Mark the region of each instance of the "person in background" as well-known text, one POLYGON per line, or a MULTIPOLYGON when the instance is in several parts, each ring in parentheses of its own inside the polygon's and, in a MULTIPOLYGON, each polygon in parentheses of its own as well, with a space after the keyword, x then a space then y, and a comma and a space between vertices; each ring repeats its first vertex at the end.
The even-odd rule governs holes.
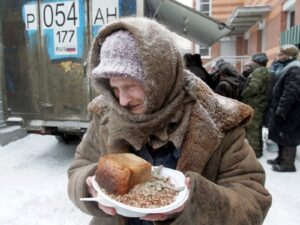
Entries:
POLYGON ((223 58, 221 58, 217 60, 212 63, 209 74, 208 79, 209 77, 208 81, 209 85, 210 86, 212 90, 216 90, 215 89, 218 84, 220 80, 220 77, 218 71, 218 67, 225 62, 223 58))
POLYGON ((174 42, 173 35, 167 28, 153 20, 142 18, 123 18, 103 26, 93 42, 88 65, 88 72, 99 95, 87 106, 92 118, 89 126, 81 142, 77 147, 74 161, 68 171, 68 194, 73 203, 82 211, 93 216, 90 225, 148 225, 152 224, 177 225, 262 225, 271 204, 271 196, 264 186, 265 178, 264 169, 257 160, 251 147, 245 139, 244 127, 250 122, 253 110, 245 104, 215 94, 204 82, 189 71, 185 69, 181 53, 174 42), (129 151, 146 160, 155 166, 161 165, 184 172, 190 192, 187 202, 166 213, 150 214, 140 218, 127 218, 116 214, 115 208, 78 200, 84 197, 96 197, 97 193, 90 183, 97 167, 99 156, 129 151))
MULTIPOLYGON (((273 89, 276 83, 280 76, 281 72, 285 66, 295 59, 293 59, 291 58, 286 60, 282 60, 282 59, 283 58, 278 55, 273 61, 270 67, 269 66, 269 71, 270 77, 268 91, 268 101, 269 101, 268 105, 268 109, 267 113, 269 114, 269 110, 271 103, 272 99, 273 89)), ((266 116, 265 126, 268 127, 269 123, 269 119, 268 121, 269 116, 266 116)))
POLYGON ((272 164, 273 170, 279 172, 295 172, 296 170, 294 163, 296 155, 296 149, 300 142, 300 68, 300 63, 297 59, 300 50, 294 45, 285 45, 281 46, 277 64, 281 63, 283 67, 280 71, 275 85, 273 89, 272 99, 270 108, 269 131, 269 138, 278 144, 278 156, 274 159, 267 160, 267 163, 272 164))
POLYGON ((211 81, 209 80, 210 78, 210 76, 204 67, 203 67, 201 58, 200 54, 192 54, 188 53, 184 55, 184 59, 186 67, 186 68, 194 74, 201 79, 207 84, 210 86, 211 81))
POLYGON ((282 62, 278 61, 278 57, 276 57, 273 61, 270 67, 268 68, 269 72, 269 81, 267 95, 267 100, 268 100, 264 118, 263 125, 266 129, 264 129, 263 139, 264 139, 266 150, 270 152, 278 152, 278 148, 277 144, 268 138, 268 130, 269 124, 270 110, 272 98, 273 89, 279 77, 279 75, 281 71, 284 67, 286 63, 287 62, 282 62))
POLYGON ((219 66, 225 62, 226 61, 222 58, 219 59, 215 61, 211 64, 210 71, 208 71, 212 74, 216 72, 219 66))
POLYGON ((266 109, 267 103, 267 94, 269 78, 269 73, 266 67, 268 59, 265 53, 257 53, 252 56, 252 63, 251 67, 255 70, 251 73, 248 78, 245 87, 241 94, 242 102, 246 103, 252 107, 254 111, 254 115, 250 124, 246 129, 246 137, 254 150, 257 158, 261 157, 263 153, 263 140, 262 133, 263 121, 266 109))
POLYGON ((241 76, 233 65, 228 62, 223 62, 222 64, 218 65, 217 72, 219 76, 219 82, 215 89, 215 93, 219 94, 223 96, 238 100, 240 100, 240 95, 242 87, 241 86, 242 84, 243 86, 245 82, 241 83, 241 76))
POLYGON ((242 76, 246 79, 248 78, 250 74, 254 71, 255 67, 255 63, 252 62, 254 61, 249 60, 245 62, 244 62, 242 70, 242 76))

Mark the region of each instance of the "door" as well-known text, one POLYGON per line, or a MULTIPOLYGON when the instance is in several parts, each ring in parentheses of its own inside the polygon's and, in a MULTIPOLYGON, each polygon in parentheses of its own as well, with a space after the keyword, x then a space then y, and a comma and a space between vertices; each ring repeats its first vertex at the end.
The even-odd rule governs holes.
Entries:
POLYGON ((68 121, 88 121, 87 105, 96 94, 91 91, 90 79, 85 72, 89 48, 91 41, 103 24, 123 16, 136 15, 136 0, 25 0, 21 1, 13 0, 0 1, 1 7, 1 22, 3 33, 4 74, 6 82, 8 108, 11 116, 20 116, 27 120, 68 121))
POLYGON ((40 112, 41 118, 47 120, 67 120, 84 121, 88 120, 86 107, 90 99, 90 89, 89 80, 85 73, 85 63, 87 59, 89 42, 88 35, 87 9, 85 0, 41 0, 37 1, 31 1, 23 5, 23 20, 26 25, 26 32, 28 36, 28 41, 34 45, 36 38, 40 41, 38 59, 40 85, 39 94, 39 100, 38 104, 40 112))
POLYGON ((40 99, 39 93, 40 81, 39 47, 40 43, 39 35, 31 33, 31 31, 25 32, 26 28, 26 24, 24 23, 22 15, 23 1, 12 0, 14 1, 5 0, 7 1, 1 1, 0 11, 2 32, 3 56, 3 77, 5 81, 5 87, 6 91, 5 96, 7 99, 7 106, 11 116, 27 116, 34 117, 40 115, 40 107, 38 103, 40 99))

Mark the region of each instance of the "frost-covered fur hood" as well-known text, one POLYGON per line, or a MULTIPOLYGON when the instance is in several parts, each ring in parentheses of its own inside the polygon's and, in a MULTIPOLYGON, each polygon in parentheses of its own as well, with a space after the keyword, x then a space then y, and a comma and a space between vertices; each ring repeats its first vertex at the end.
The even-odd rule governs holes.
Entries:
MULTIPOLYGON (((148 112, 158 111, 162 107, 172 101, 182 90, 184 76, 183 73, 183 60, 181 54, 174 41, 172 33, 165 27, 154 20, 141 17, 134 17, 130 18, 123 18, 104 26, 96 37, 93 43, 89 58, 89 63, 88 74, 91 75, 91 71, 100 63, 100 52, 101 46, 107 36, 118 30, 127 30, 136 41, 144 72, 146 78, 144 86, 146 98, 145 105, 148 112)), ((95 89, 104 94, 105 89, 102 84, 103 80, 93 77, 95 89)))
MULTIPOLYGON (((246 125, 250 121, 252 114, 252 109, 248 106, 240 102, 217 95, 203 82, 193 74, 184 69, 182 58, 178 49, 175 45, 169 30, 155 21, 144 18, 125 18, 109 24, 102 28, 94 41, 90 55, 89 72, 98 65, 100 60, 99 54, 101 46, 107 36, 116 31, 121 29, 126 30, 134 37, 137 42, 141 59, 145 74, 145 90, 147 98, 145 103, 147 108, 159 112, 152 118, 161 118, 164 123, 159 122, 164 125, 160 127, 153 123, 153 119, 147 121, 147 126, 145 126, 137 133, 133 133, 137 138, 138 134, 147 132, 146 136, 150 134, 154 134, 161 139, 167 135, 171 136, 167 130, 172 116, 172 120, 177 118, 176 122, 180 123, 182 115, 163 114, 159 109, 171 104, 181 95, 186 100, 193 98, 195 102, 191 113, 191 117, 200 119, 201 128, 200 133, 204 133, 217 138, 221 136, 227 131, 239 125, 246 125)), ((104 80, 98 79, 101 81, 95 83, 100 92, 100 96, 93 101, 88 109, 101 115, 101 108, 106 108, 113 100, 106 88, 102 85, 104 80)), ((184 100, 180 100, 176 107, 170 108, 174 112, 179 112, 183 110, 179 108, 180 102, 185 102, 184 100)), ((185 133, 182 129, 175 139, 182 139, 185 133)), ((118 123, 117 128, 124 123, 117 118, 113 122, 118 123)), ((189 123, 188 131, 194 123, 186 120, 185 124, 189 123)), ((144 136, 137 145, 140 147, 144 142, 144 136)), ((132 117, 131 121, 135 121, 139 123, 142 121, 132 117)), ((127 134, 131 137, 133 134, 127 131, 121 135, 127 134)), ((114 138, 115 133, 111 132, 109 136, 114 138)), ((137 131, 136 126, 133 130, 137 131)), ((190 116, 190 112, 186 115, 190 116)))
MULTIPOLYGON (((162 96, 166 96, 172 91, 175 96, 184 84, 185 89, 206 108, 209 114, 221 130, 227 130, 242 122, 246 123, 250 120, 252 113, 252 109, 244 104, 215 94, 203 82, 186 70, 183 69, 183 61, 177 46, 174 45, 174 40, 170 38, 172 36, 169 31, 163 26, 154 21, 144 18, 124 18, 103 27, 94 41, 89 55, 88 74, 100 63, 100 49, 101 45, 107 36, 117 30, 124 29, 128 31, 137 41, 145 72, 154 78, 149 80, 149 85, 146 85, 146 93, 149 92, 152 100, 148 100, 154 105, 160 105, 164 104, 162 96), (159 42, 155 38, 156 36, 162 37, 159 42), (173 82, 172 85, 165 85, 171 82, 173 82), (159 31, 159 35, 155 34, 159 31)), ((174 96, 169 96, 167 101, 171 101, 174 96)), ((101 87, 96 85, 96 89, 101 87)))
MULTIPOLYGON (((221 96, 215 93, 199 78, 187 70, 183 70, 186 75, 184 81, 184 87, 189 94, 196 102, 194 106, 192 111, 191 120, 195 117, 199 118, 201 122, 201 132, 208 133, 218 138, 231 129, 238 126, 247 126, 251 121, 253 113, 253 109, 249 106, 236 100, 221 96)), ((93 100, 88 106, 88 111, 99 115, 103 115, 103 110, 107 107, 108 103, 106 99, 101 95, 93 100)), ((190 123, 188 131, 190 127, 194 125, 190 123)))
POLYGON ((187 76, 185 76, 185 88, 192 97, 197 100, 198 104, 199 104, 207 111, 207 115, 213 120, 213 122, 220 131, 223 132, 227 131, 236 126, 241 125, 247 126, 251 120, 253 112, 252 108, 249 106, 236 100, 232 99, 219 95, 215 93, 200 79, 191 73, 186 71, 187 76))

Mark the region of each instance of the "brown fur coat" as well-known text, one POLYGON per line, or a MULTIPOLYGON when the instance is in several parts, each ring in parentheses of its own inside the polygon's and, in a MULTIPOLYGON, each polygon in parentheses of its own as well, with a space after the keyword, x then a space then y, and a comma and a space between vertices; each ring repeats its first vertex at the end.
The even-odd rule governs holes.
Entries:
MULTIPOLYGON (((265 177, 264 170, 257 160, 253 151, 245 139, 244 127, 251 119, 252 111, 249 107, 234 100, 228 99, 215 94, 198 78, 190 76, 185 85, 187 91, 197 100, 193 107, 189 127, 184 139, 182 153, 178 162, 177 169, 184 172, 192 181, 190 196, 185 210, 175 219, 162 222, 158 222, 154 224, 187 225, 218 225, 257 225, 262 224, 264 219, 271 204, 271 196, 264 187, 265 177)), ((107 103, 103 97, 99 96, 92 101, 88 107, 92 115, 92 122, 77 149, 74 162, 69 170, 69 180, 68 191, 70 198, 76 206, 84 212, 94 216, 91 224, 98 225, 120 225, 125 223, 121 216, 109 216, 105 214, 93 203, 80 201, 79 198, 88 196, 87 188, 85 182, 86 178, 94 174, 98 159, 102 155, 118 151, 110 152, 106 142, 108 134, 105 120, 107 112, 107 103)), ((119 149, 118 152, 127 151, 124 149, 119 149)))
MULTIPOLYGON (((164 117, 164 128, 174 121, 180 122, 183 114, 175 116, 172 114, 180 112, 180 107, 185 101, 170 110, 165 110, 166 105, 174 101, 175 97, 181 95, 188 96, 192 101, 187 115, 184 120, 185 126, 180 131, 174 140, 179 140, 178 145, 182 146, 182 152, 177 165, 177 169, 185 173, 192 181, 190 196, 185 209, 177 218, 155 224, 186 225, 219 225, 261 225, 271 203, 271 196, 264 187, 265 175, 263 169, 256 159, 255 155, 245 138, 244 126, 250 121, 252 114, 252 109, 244 104, 216 95, 199 79, 192 74, 183 69, 182 57, 173 42, 169 31, 158 23, 144 18, 130 18, 119 20, 103 27, 95 39, 90 55, 88 74, 99 62, 99 51, 104 38, 115 30, 122 29, 128 30, 137 41, 145 75, 145 105, 150 114, 137 116, 141 117, 163 117, 162 110, 172 112, 164 117)), ((85 182, 87 177, 95 174, 98 159, 101 155, 128 151, 126 145, 116 145, 109 141, 115 134, 109 125, 111 120, 117 127, 123 123, 112 118, 112 102, 116 101, 110 90, 104 86, 105 82, 96 82, 99 86, 100 95, 89 104, 88 108, 92 116, 92 120, 88 129, 76 151, 75 160, 69 171, 69 181, 68 190, 70 198, 76 206, 84 212, 94 216, 91 224, 98 225, 118 225, 125 224, 124 218, 120 216, 108 216, 101 211, 95 203, 81 202, 79 198, 89 196, 85 182)), ((151 132, 157 127, 151 126, 151 132)), ((131 137, 138 138, 137 133, 131 137)), ((145 133, 145 127, 140 131, 145 133)), ((158 137, 165 136, 157 134, 158 137)))

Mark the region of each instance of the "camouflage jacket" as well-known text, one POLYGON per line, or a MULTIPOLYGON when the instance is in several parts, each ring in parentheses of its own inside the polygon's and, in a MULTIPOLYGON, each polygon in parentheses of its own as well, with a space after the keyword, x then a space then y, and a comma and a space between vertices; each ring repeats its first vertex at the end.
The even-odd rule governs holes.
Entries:
POLYGON ((249 76, 244 89, 241 95, 242 97, 242 101, 247 104, 251 106, 255 111, 260 110, 260 111, 264 111, 267 105, 267 94, 269 78, 269 73, 267 68, 262 66, 257 68, 256 68, 249 76))

